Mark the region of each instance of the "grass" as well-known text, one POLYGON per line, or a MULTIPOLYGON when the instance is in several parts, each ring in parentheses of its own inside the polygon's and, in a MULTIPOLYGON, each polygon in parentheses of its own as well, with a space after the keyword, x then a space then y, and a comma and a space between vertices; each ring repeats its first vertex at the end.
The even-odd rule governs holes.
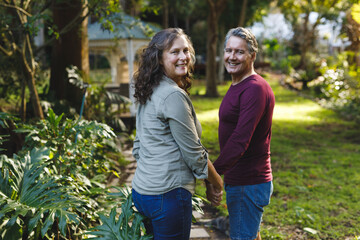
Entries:
MULTIPOLYGON (((274 182, 274 191, 270 205, 265 208, 261 233, 264 239, 357 239, 360 235, 360 191, 358 187, 360 183, 360 127, 353 122, 346 121, 332 111, 321 107, 316 103, 280 86, 278 76, 268 74, 264 76, 271 85, 275 94, 276 102, 273 120, 273 130, 271 147, 274 182)), ((218 88, 221 97, 212 99, 195 95, 204 93, 204 87, 200 84, 196 84, 192 90, 192 100, 203 129, 202 142, 208 148, 211 160, 215 161, 219 153, 217 129, 218 125, 218 109, 222 99, 229 85, 229 83, 218 88)), ((205 196, 205 187, 199 180, 196 189, 198 194, 205 196)), ((220 213, 227 214, 225 200, 222 206, 218 207, 220 213)))

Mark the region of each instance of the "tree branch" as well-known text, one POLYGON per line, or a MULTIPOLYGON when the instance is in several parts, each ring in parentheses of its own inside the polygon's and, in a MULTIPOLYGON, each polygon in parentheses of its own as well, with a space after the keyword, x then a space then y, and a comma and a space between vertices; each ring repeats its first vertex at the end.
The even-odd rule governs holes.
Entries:
POLYGON ((24 43, 23 46, 22 51, 20 51, 21 56, 22 58, 22 62, 23 60, 24 66, 25 66, 28 73, 32 73, 32 70, 27 61, 26 56, 26 43, 24 43))
POLYGON ((226 6, 227 0, 219 0, 221 1, 217 1, 216 4, 216 8, 218 13, 221 13, 225 10, 226 6))
POLYGON ((5 48, 0 45, 0 51, 6 55, 6 56, 10 56, 13 55, 14 51, 10 50, 6 50, 5 48))
MULTIPOLYGON (((86 11, 86 13, 87 14, 83 15, 86 9, 88 9, 88 5, 86 5, 78 14, 73 20, 60 30, 59 35, 60 36, 70 31, 78 24, 85 20, 91 13, 91 11, 86 11)), ((35 55, 44 48, 54 42, 57 38, 54 36, 47 41, 41 46, 37 48, 34 52, 35 55)))
POLYGON ((213 1, 211 0, 207 0, 208 3, 211 9, 214 9, 215 6, 213 1))
POLYGON ((23 9, 18 7, 19 6, 13 5, 0 3, 0 7, 1 6, 8 8, 14 9, 18 11, 19 11, 27 16, 31 17, 32 15, 23 9))

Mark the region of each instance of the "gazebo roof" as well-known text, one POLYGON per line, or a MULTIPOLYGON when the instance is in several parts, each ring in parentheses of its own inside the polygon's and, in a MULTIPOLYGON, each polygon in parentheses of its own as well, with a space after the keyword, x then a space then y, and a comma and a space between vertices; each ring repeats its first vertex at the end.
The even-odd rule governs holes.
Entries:
POLYGON ((112 17, 113 21, 109 20, 113 23, 114 32, 103 28, 99 22, 95 22, 88 25, 88 38, 91 42, 91 40, 100 40, 123 39, 143 39, 149 40, 151 37, 151 33, 155 33, 161 30, 160 28, 152 24, 146 23, 131 16, 127 15, 120 15, 122 16, 117 15, 112 17))

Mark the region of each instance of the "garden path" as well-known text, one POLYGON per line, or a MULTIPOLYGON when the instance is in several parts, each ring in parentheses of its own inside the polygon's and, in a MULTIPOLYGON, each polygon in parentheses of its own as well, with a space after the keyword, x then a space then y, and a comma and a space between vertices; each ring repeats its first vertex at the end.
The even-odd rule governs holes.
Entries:
MULTIPOLYGON (((190 240, 225 240, 229 239, 225 234, 221 232, 211 228, 210 227, 211 220, 215 217, 214 213, 212 212, 210 208, 206 206, 202 206, 205 215, 203 215, 195 211, 194 210, 193 214, 197 220, 198 223, 192 224, 190 236, 190 240)), ((132 155, 132 148, 126 147, 123 151, 124 156, 130 163, 126 167, 124 173, 127 177, 124 184, 131 187, 131 183, 135 172, 136 166, 136 162, 132 155)))

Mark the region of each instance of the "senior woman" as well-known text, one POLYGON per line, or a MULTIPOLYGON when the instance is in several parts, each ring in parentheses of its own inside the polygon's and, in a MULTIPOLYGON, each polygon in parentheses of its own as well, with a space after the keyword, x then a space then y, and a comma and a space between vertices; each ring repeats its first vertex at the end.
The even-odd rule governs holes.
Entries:
POLYGON ((195 189, 195 179, 206 179, 214 185, 217 193, 211 200, 215 205, 219 203, 222 197, 222 179, 216 172, 208 157, 208 153, 200 142, 201 132, 201 126, 196 116, 194 108, 188 95, 188 91, 191 86, 191 73, 194 63, 194 50, 191 42, 187 35, 180 28, 170 28, 158 32, 152 39, 141 55, 139 69, 135 75, 135 92, 134 96, 139 104, 136 119, 136 136, 133 148, 133 155, 137 162, 137 168, 132 182, 134 203, 139 212, 149 218, 149 222, 145 224, 147 232, 153 235, 155 240, 166 239, 189 239, 192 219, 192 195, 195 189))

